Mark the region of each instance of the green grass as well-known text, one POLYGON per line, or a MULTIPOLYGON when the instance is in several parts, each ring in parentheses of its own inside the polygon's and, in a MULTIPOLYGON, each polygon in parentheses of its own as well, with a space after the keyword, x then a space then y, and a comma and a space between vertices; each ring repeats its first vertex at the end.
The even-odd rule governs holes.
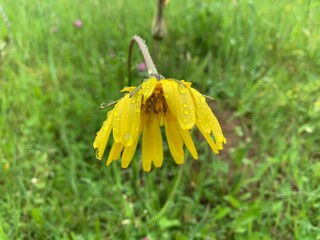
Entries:
MULTIPOLYGON (((194 137, 200 156, 198 161, 187 158, 184 166, 177 166, 173 161, 166 146, 164 166, 144 174, 140 161, 141 150, 137 151, 129 168, 124 171, 116 161, 109 167, 96 160, 92 145, 95 136, 106 116, 106 111, 96 110, 102 102, 110 102, 123 96, 118 92, 127 83, 127 52, 131 37, 136 33, 146 40, 152 53, 154 44, 150 31, 156 1, 37 1, 18 0, 1 2, 10 22, 13 41, 2 48, 0 94, 0 239, 141 239, 145 237, 154 239, 320 239, 320 29, 319 1, 261 1, 195 1, 171 0, 166 9, 168 35, 161 44, 157 67, 162 75, 193 82, 194 87, 216 99, 213 106, 229 141, 221 156, 214 156, 195 130, 194 137), (79 18, 84 22, 82 28, 74 27, 73 22, 79 18)), ((8 39, 8 32, 3 17, 0 21, 0 48, 8 39)), ((139 84, 145 76, 133 69, 135 86, 139 84)), ((135 63, 142 60, 135 49, 135 63)))

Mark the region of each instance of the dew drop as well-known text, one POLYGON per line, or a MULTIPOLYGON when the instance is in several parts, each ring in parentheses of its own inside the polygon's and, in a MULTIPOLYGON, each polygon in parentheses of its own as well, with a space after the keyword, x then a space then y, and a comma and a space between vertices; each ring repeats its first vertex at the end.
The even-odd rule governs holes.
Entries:
POLYGON ((131 138, 131 134, 130 133, 126 133, 125 135, 124 133, 123 140, 125 142, 126 142, 130 140, 131 138))
POLYGON ((184 92, 185 94, 187 90, 185 86, 179 84, 178 88, 179 92, 184 94, 184 92))
POLYGON ((184 114, 189 114, 190 112, 188 110, 184 110, 184 114))
POLYGON ((201 96, 200 99, 201 102, 204 103, 206 102, 205 97, 201 96))
POLYGON ((185 103, 184 102, 183 107, 187 108, 189 105, 185 103))

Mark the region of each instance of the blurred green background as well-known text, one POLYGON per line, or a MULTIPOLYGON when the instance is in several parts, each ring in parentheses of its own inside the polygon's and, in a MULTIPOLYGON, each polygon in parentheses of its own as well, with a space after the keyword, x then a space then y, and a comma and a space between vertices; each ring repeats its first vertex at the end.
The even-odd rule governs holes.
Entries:
MULTIPOLYGON (((127 84, 127 55, 130 39, 135 33, 146 40, 152 56, 156 44, 151 35, 151 27, 156 9, 156 1, 130 0, 109 1, 105 0, 69 1, 1 0, 0 35, 1 62, 0 101, 0 239, 211 239, 320 239, 320 28, 320 1, 304 0, 253 1, 245 0, 171 0, 165 10, 168 34, 161 43, 157 63, 158 71, 165 76, 190 81, 200 91, 215 98, 211 104, 229 142, 219 156, 214 155, 195 129, 193 136, 200 156, 197 162, 188 157, 183 166, 176 166, 166 147, 164 166, 149 173, 143 173, 141 163, 141 151, 139 147, 129 168, 122 170, 118 161, 107 167, 96 159, 92 144, 96 133, 105 119, 107 110, 98 111, 99 104, 121 98, 120 90, 127 84), (79 27, 74 24, 78 18, 83 24, 79 27)), ((133 70, 134 85, 139 85, 147 73, 137 71, 136 64, 143 60, 135 46, 133 70)))

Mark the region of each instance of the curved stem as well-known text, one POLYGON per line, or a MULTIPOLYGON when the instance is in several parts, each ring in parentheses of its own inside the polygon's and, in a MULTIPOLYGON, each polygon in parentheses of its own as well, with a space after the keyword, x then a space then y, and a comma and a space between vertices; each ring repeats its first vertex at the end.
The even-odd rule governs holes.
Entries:
POLYGON ((129 87, 131 84, 131 64, 133 43, 134 45, 135 41, 138 45, 142 55, 143 55, 144 60, 148 71, 148 75, 153 74, 158 74, 157 70, 153 61, 149 53, 148 48, 144 40, 138 36, 136 34, 132 39, 129 46, 128 63, 128 73, 129 87))

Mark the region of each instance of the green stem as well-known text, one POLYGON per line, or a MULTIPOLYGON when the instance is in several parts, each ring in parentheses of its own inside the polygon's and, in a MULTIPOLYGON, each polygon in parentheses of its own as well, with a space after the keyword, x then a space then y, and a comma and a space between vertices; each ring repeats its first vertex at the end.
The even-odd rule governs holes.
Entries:
POLYGON ((0 14, 3 19, 5 25, 7 29, 8 38, 8 42, 10 45, 13 41, 13 38, 11 30, 11 25, 6 13, 3 8, 1 4, 0 5, 0 14))
POLYGON ((133 44, 136 42, 138 45, 142 55, 143 55, 144 60, 148 71, 148 75, 153 74, 158 74, 157 70, 153 61, 149 53, 148 48, 144 40, 138 36, 136 34, 132 39, 129 46, 128 63, 128 74, 129 86, 131 86, 131 64, 132 54, 133 44))
POLYGON ((168 197, 165 203, 161 209, 151 220, 151 222, 156 222, 160 220, 167 211, 173 201, 173 199, 177 191, 179 185, 180 185, 183 173, 185 163, 180 168, 178 174, 178 175, 175 180, 174 184, 168 197))

